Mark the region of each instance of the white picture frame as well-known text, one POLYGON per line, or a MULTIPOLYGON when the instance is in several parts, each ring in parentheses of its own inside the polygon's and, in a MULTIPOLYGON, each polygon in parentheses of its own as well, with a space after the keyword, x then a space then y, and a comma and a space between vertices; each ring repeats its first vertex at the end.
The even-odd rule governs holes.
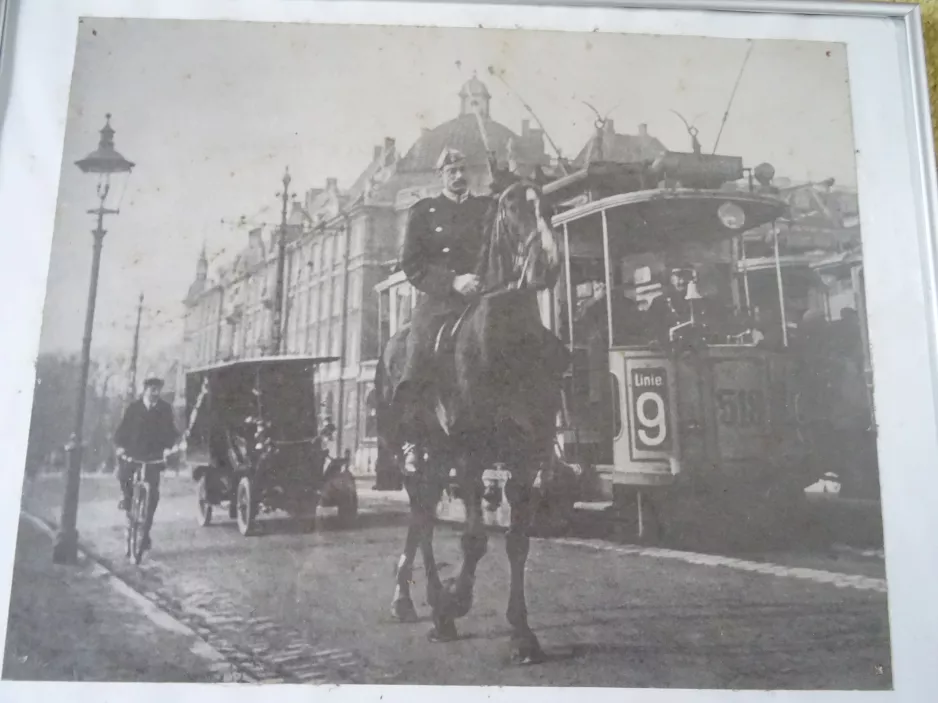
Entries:
POLYGON ((57 199, 78 18, 105 17, 481 27, 843 42, 847 51, 865 265, 885 540, 893 678, 893 691, 832 692, 539 688, 535 691, 512 688, 381 686, 352 687, 259 686, 33 683, 0 681, 1 700, 161 700, 168 696, 187 701, 307 700, 320 696, 336 700, 431 700, 440 695, 463 700, 512 700, 526 694, 562 702, 586 695, 596 700, 677 701, 756 700, 931 701, 938 689, 938 604, 933 583, 938 582, 938 553, 932 537, 938 534, 938 382, 938 190, 920 7, 914 4, 793 0, 682 0, 638 1, 566 0, 533 4, 509 2, 473 3, 284 1, 276 3, 184 0, 142 3, 131 0, 37 0, 7 4, 0 71, 0 210, 5 218, 1 236, 7 253, 0 262, 0 289, 7 304, 0 306, 0 326, 6 340, 0 354, 0 451, 9 478, 0 499, 0 621, 6 624, 37 355, 57 199))

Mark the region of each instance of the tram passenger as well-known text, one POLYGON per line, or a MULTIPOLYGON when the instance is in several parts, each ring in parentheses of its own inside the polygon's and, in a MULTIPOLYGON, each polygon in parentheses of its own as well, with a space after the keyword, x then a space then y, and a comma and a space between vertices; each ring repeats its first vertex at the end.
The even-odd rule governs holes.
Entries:
POLYGON ((688 285, 693 276, 693 271, 685 268, 675 268, 670 271, 669 279, 663 287, 662 293, 653 299, 647 313, 646 319, 649 325, 652 339, 660 345, 668 345, 670 341, 670 331, 675 325, 691 320, 691 307, 687 299, 688 285))

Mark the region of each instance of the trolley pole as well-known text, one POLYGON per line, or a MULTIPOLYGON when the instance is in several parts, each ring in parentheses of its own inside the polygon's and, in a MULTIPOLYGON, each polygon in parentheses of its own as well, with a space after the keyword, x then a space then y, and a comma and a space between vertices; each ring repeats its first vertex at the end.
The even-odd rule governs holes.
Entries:
POLYGON ((283 323, 284 287, 284 275, 286 252, 287 211, 289 196, 289 186, 292 179, 287 166, 283 179, 283 190, 280 194, 282 201, 282 215, 279 236, 274 308, 272 312, 271 347, 273 355, 279 355, 282 350, 283 323))
POLYGON ((144 296, 142 291, 139 296, 138 303, 137 317, 133 343, 130 369, 129 374, 129 384, 127 392, 128 401, 132 400, 136 393, 136 387, 137 365, 139 350, 139 338, 144 296))

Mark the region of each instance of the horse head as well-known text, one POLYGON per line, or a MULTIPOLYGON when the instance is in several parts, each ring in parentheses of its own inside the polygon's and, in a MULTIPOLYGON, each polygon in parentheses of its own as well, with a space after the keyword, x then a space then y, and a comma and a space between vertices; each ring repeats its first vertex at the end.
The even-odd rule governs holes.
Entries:
POLYGON ((494 205, 494 212, 489 218, 486 242, 477 272, 482 280, 484 289, 491 292, 524 289, 536 291, 554 287, 560 271, 560 257, 556 234, 550 224, 548 208, 544 203, 541 188, 532 182, 521 180, 513 183, 503 190, 494 205))

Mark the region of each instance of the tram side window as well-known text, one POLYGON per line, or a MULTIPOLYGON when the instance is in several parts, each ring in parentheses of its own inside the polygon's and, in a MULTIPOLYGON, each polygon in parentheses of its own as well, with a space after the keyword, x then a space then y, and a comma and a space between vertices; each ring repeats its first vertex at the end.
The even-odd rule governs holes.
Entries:
POLYGON ((587 345, 592 337, 603 330, 608 323, 607 318, 604 265, 602 259, 572 259, 571 264, 571 293, 573 312, 573 342, 575 346, 587 345))

